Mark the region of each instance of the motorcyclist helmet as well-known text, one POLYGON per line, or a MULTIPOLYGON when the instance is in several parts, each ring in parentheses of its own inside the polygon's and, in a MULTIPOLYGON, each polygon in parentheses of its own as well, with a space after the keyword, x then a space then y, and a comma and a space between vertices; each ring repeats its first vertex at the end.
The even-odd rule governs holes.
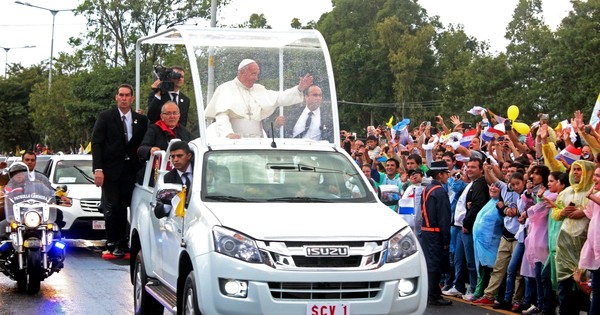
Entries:
POLYGON ((25 171, 28 171, 28 169, 27 165, 22 162, 15 162, 10 166, 8 171, 9 175, 10 179, 11 178, 18 173, 25 171))

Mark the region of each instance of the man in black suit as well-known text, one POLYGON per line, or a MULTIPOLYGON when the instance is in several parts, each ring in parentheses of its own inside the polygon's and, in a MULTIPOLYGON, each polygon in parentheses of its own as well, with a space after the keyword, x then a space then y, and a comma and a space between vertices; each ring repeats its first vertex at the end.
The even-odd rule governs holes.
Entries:
POLYGON ((192 162, 193 154, 187 142, 183 141, 174 142, 169 149, 170 159, 174 168, 164 175, 164 183, 170 183, 181 184, 186 185, 189 193, 193 177, 192 170, 192 162))
POLYGON ((105 217, 107 240, 107 248, 117 257, 122 257, 128 249, 127 208, 130 204, 137 172, 142 165, 137 155, 137 150, 147 129, 148 121, 146 117, 131 110, 131 105, 134 100, 133 86, 126 84, 121 84, 115 97, 117 104, 117 108, 108 109, 99 114, 92 133, 92 150, 94 177, 95 185, 102 188, 101 206, 105 217))
POLYGON ((141 144, 138 149, 138 155, 141 160, 148 160, 157 150, 166 150, 170 141, 175 138, 188 142, 192 140, 192 135, 187 129, 179 124, 179 120, 180 114, 179 109, 173 101, 167 101, 163 106, 161 112, 161 119, 154 124, 149 126, 141 144))
POLYGON ((169 91, 168 95, 164 96, 161 93, 159 86, 161 82, 158 78, 152 85, 152 90, 149 95, 148 100, 148 111, 147 116, 152 124, 161 119, 160 114, 163 105, 170 100, 174 102, 178 105, 180 113, 179 124, 183 126, 187 126, 188 113, 190 105, 190 99, 184 93, 180 91, 184 84, 184 76, 185 74, 184 69, 178 66, 174 66, 170 69, 181 76, 177 79, 172 79, 174 86, 173 91, 169 91))
MULTIPOLYGON (((333 128, 332 115, 330 107, 322 107, 323 97, 321 88, 316 85, 311 85, 303 91, 304 97, 304 106, 296 106, 285 108, 284 116, 280 116, 275 119, 275 133, 277 137, 279 126, 284 125, 284 134, 286 138, 304 138, 316 140, 327 140, 333 143, 333 128)), ((265 128, 270 134, 270 126, 265 126, 265 128)))

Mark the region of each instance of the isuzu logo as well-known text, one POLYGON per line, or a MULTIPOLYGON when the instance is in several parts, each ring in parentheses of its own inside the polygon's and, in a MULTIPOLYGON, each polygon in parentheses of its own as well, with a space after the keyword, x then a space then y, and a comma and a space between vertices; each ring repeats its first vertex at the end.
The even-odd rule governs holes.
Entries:
POLYGON ((315 257, 345 257, 349 256, 349 246, 305 246, 306 252, 306 256, 315 257))

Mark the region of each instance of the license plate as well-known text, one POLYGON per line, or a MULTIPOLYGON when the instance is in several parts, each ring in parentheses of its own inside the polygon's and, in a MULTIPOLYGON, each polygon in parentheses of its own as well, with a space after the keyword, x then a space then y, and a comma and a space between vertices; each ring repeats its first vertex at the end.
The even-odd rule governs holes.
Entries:
POLYGON ((25 240, 23 246, 26 248, 31 248, 35 249, 36 248, 40 248, 41 246, 41 241, 37 239, 27 239, 29 240, 25 240))
POLYGON ((92 223, 92 229, 95 230, 105 230, 105 221, 103 220, 93 220, 92 223))
POLYGON ((306 313, 308 315, 350 315, 350 305, 343 303, 308 303, 306 313))

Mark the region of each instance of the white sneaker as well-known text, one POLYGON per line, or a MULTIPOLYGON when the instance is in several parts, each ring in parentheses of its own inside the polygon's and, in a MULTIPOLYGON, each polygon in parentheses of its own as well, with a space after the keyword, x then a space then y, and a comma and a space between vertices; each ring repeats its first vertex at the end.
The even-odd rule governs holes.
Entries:
POLYGON ((473 293, 468 293, 463 295, 462 294, 462 299, 467 301, 472 302, 476 300, 475 295, 474 297, 473 293))
POLYGON ((523 310, 521 314, 528 315, 541 313, 541 310, 536 307, 536 306, 532 304, 527 310, 523 310))
POLYGON ((460 297, 463 295, 463 294, 454 287, 452 287, 452 288, 446 291, 442 291, 442 294, 447 296, 460 297))

